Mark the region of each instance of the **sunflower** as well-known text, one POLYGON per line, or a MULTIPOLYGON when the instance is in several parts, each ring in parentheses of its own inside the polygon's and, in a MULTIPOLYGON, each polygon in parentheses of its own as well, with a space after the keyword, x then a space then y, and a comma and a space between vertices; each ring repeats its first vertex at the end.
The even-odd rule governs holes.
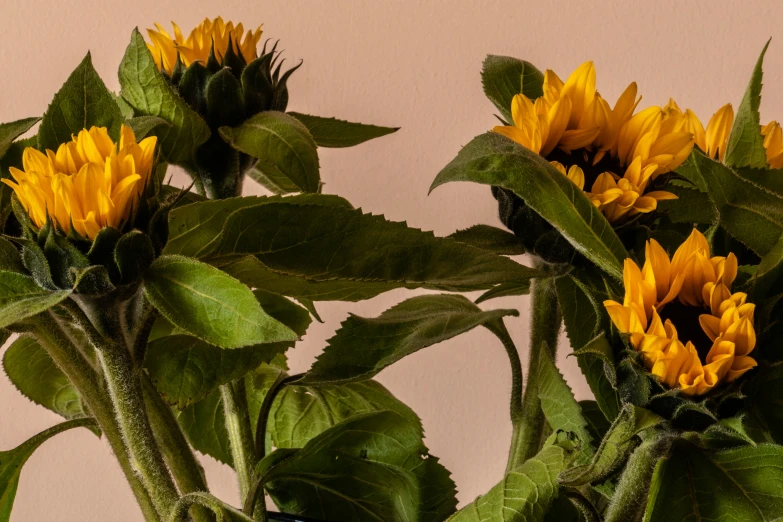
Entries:
POLYGON ((155 24, 157 31, 149 28, 147 32, 151 43, 147 44, 158 68, 172 74, 176 65, 178 57, 185 67, 196 61, 206 62, 213 50, 217 60, 221 61, 231 45, 233 51, 244 59, 245 63, 249 63, 258 57, 257 52, 257 45, 262 35, 261 25, 254 30, 248 30, 246 34, 242 23, 235 25, 230 21, 226 24, 221 17, 212 20, 206 19, 185 37, 179 27, 173 22, 173 38, 159 23, 155 24))
POLYGON ((614 324, 621 333, 628 335, 631 343, 642 355, 647 368, 665 387, 681 389, 685 395, 703 395, 723 383, 730 383, 758 364, 749 354, 755 349, 756 337, 753 324, 755 305, 748 302, 746 293, 730 291, 738 270, 737 257, 731 252, 727 257, 711 256, 710 247, 705 237, 696 229, 671 258, 654 239, 646 244, 645 262, 641 270, 632 259, 626 259, 623 272, 625 292, 623 304, 608 299, 604 305, 614 324))
POLYGON ((634 114, 639 101, 636 84, 631 82, 612 107, 596 90, 596 74, 593 62, 585 62, 563 82, 551 69, 544 73, 543 95, 533 101, 523 94, 514 96, 511 107, 513 125, 495 127, 493 131, 501 134, 550 160, 554 167, 568 176, 583 190, 587 183, 590 187, 588 195, 595 206, 613 223, 641 213, 647 213, 656 209, 659 200, 676 198, 673 194, 658 190, 646 191, 650 184, 661 174, 671 171, 681 164, 689 154, 694 142, 693 134, 684 123, 686 117, 653 106, 634 114), (575 165, 579 171, 571 171, 575 165))
POLYGON ((60 145, 56 152, 49 150, 44 154, 34 148, 28 147, 23 151, 23 170, 10 167, 10 173, 14 180, 2 179, 3 183, 11 187, 36 226, 43 227, 50 218, 67 234, 72 228, 81 236, 94 239, 101 228, 108 227, 120 228, 129 218, 136 200, 143 192, 153 167, 156 137, 147 137, 138 144, 131 128, 122 125, 119 143, 115 144, 104 127, 94 127, 80 131, 71 141, 60 145))

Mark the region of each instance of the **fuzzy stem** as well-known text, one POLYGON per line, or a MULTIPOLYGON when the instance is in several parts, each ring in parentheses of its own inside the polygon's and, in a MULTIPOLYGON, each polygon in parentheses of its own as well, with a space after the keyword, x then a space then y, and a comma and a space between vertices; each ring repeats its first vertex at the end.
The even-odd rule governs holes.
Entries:
POLYGON ((522 407, 523 385, 523 378, 521 361, 517 349, 504 324, 501 318, 486 325, 487 328, 499 338, 507 352, 511 369, 512 383, 510 397, 510 416, 513 429, 511 447, 509 454, 509 458, 507 472, 511 472, 514 452, 524 425, 524 412, 522 407))
POLYGON ((540 406, 538 376, 539 360, 543 357, 555 359, 561 322, 561 315, 554 286, 554 280, 550 278, 543 278, 534 280, 531 291, 530 351, 528 365, 527 382, 522 399, 522 408, 523 414, 514 430, 512 444, 507 466, 508 471, 513 470, 535 455, 540 449, 546 429, 546 420, 540 406))
POLYGON ((36 337, 50 356, 77 389, 81 398, 98 424, 110 445, 121 468, 127 479, 145 519, 148 522, 158 522, 162 521, 153 504, 149 493, 135 473, 128 456, 112 407, 100 385, 101 380, 92 366, 66 333, 51 312, 43 312, 34 319, 34 330, 36 337))
POLYGON ((232 458, 239 482, 240 498, 244 501, 252 485, 256 458, 252 431, 245 389, 244 380, 242 379, 220 386, 221 391, 232 458))
MULTIPOLYGON (((164 402, 146 375, 141 376, 145 401, 149 414, 150 422, 155 438, 162 452, 163 457, 171 472, 182 494, 208 491, 206 477, 202 467, 191 450, 187 441, 169 406, 164 402)), ((215 522, 215 515, 208 509, 199 505, 194 505, 191 509, 191 515, 194 522, 215 522)))

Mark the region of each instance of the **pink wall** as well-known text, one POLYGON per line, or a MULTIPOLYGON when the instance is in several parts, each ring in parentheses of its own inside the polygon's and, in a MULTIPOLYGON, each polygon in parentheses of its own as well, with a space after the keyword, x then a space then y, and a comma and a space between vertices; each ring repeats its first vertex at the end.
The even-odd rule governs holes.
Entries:
MULTIPOLYGON (((513 55, 556 70, 562 77, 588 58, 596 62, 599 91, 612 101, 631 80, 637 80, 646 104, 663 104, 672 96, 706 120, 726 101, 738 103, 755 60, 768 36, 774 38, 767 56, 762 120, 783 118, 783 99, 774 96, 783 89, 783 4, 778 1, 554 1, 422 0, 376 1, 342 0, 231 1, 1 0, 0 11, 0 122, 41 114, 55 92, 88 50, 109 88, 117 89, 116 71, 133 27, 175 19, 183 29, 216 14, 249 25, 264 24, 266 36, 280 39, 290 61, 306 60, 290 82, 291 110, 403 128, 399 133, 353 149, 320 151, 325 192, 341 194, 362 208, 443 235, 479 222, 498 225, 493 200, 484 186, 450 184, 427 197, 430 181, 469 139, 494 125, 493 106, 483 97, 478 72, 486 53, 513 55)), ((382 374, 379 379, 416 410, 423 419, 429 447, 453 473, 463 504, 489 488, 501 477, 510 434, 506 403, 510 379, 503 349, 487 333, 476 331, 408 358, 382 374)), ((12 521, 136 521, 142 518, 107 447, 86 431, 72 431, 47 442, 32 458, 23 472, 12 521)), ((22 398, 5 378, 0 378, 0 448, 7 449, 58 421, 56 416, 22 398)), ((326 325, 315 324, 291 359, 294 370, 306 369, 347 312, 373 316, 409 294, 397 291, 361 304, 321 306, 326 325)), ((204 461, 214 493, 236 503, 236 487, 230 470, 205 457, 204 461)), ((509 298, 488 303, 489 307, 517 307, 523 315, 508 322, 514 337, 525 352, 527 332, 527 299, 509 298)), ((581 399, 589 393, 565 344, 561 349, 561 366, 581 399)), ((248 192, 262 192, 255 185, 248 192)))

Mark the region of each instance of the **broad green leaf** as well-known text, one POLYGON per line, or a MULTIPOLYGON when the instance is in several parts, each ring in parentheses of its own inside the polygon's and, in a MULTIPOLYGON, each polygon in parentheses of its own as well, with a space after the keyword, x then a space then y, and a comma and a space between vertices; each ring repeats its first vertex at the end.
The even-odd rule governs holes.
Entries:
POLYGON ((145 115, 131 118, 126 120, 124 123, 133 130, 137 142, 151 134, 154 129, 163 126, 167 127, 171 125, 161 117, 145 115))
POLYGON ((666 214, 670 220, 676 223, 703 224, 712 225, 718 218, 714 205, 707 194, 692 187, 687 187, 675 184, 670 182, 666 188, 667 191, 676 195, 678 199, 660 201, 658 205, 658 211, 666 214))
POLYGON ((305 125, 318 147, 335 148, 352 147, 373 139, 378 138, 395 132, 400 129, 350 122, 333 118, 314 116, 289 111, 289 114, 305 125))
POLYGON ((592 438, 588 429, 588 424, 583 415, 581 408, 568 385, 552 359, 545 356, 539 358, 538 373, 538 392, 541 408, 548 423, 553 431, 571 432, 578 437, 580 444, 580 452, 583 458, 588 458, 593 455, 592 438))
POLYGON ((527 205, 549 222, 581 253, 603 270, 617 279, 622 280, 622 263, 628 255, 620 240, 608 222, 578 187, 555 169, 542 157, 499 134, 490 132, 476 137, 460 151, 456 158, 441 171, 433 182, 430 191, 447 182, 466 181, 502 187, 512 191, 525 201, 527 205))
POLYGON ((191 446, 196 450, 215 459, 224 464, 233 465, 221 394, 219 390, 214 390, 203 399, 187 407, 181 411, 173 411, 191 446))
POLYGON ((502 283, 490 289, 476 299, 475 303, 479 304, 491 299, 502 297, 526 295, 530 292, 530 281, 523 281, 521 282, 512 282, 502 283))
POLYGON ((318 205, 343 207, 347 209, 353 208, 347 200, 338 196, 317 194, 303 194, 284 198, 260 196, 256 197, 241 197, 198 202, 173 209, 169 215, 169 236, 164 253, 169 254, 181 254, 189 257, 204 258, 211 254, 217 246, 226 224, 227 219, 237 210, 264 204, 284 202, 291 205, 318 205))
POLYGON ((351 315, 341 326, 303 379, 303 383, 356 381, 371 378, 388 366, 408 355, 466 332, 476 327, 506 316, 519 314, 514 310, 483 311, 464 296, 442 294, 412 297, 388 309, 376 318, 367 318, 351 315))
POLYGON ((65 421, 34 436, 12 450, 0 451, 0 522, 9 522, 21 473, 24 465, 34 451, 50 438, 67 430, 78 427, 94 427, 96 421, 86 418, 65 421))
POLYGON ((78 392, 67 377, 57 366, 43 347, 33 337, 21 336, 6 351, 3 357, 3 367, 10 381, 22 394, 32 401, 68 419, 83 417, 87 415, 78 392))
POLYGON ((276 195, 283 195, 299 193, 302 190, 287 177, 283 175, 275 175, 275 173, 266 173, 255 166, 251 167, 245 174, 270 192, 276 195))
POLYGON ((121 95, 133 108, 138 116, 157 116, 169 123, 169 126, 157 126, 152 133, 158 136, 163 154, 167 161, 190 169, 194 167, 196 149, 210 137, 210 131, 205 121, 175 92, 170 84, 158 70, 156 65, 143 37, 135 28, 131 40, 119 68, 119 79, 121 87, 121 95))
POLYGON ((286 203, 286 200, 239 209, 227 219, 221 237, 208 257, 218 260, 222 257, 231 260, 234 256, 253 255, 267 268, 290 275, 332 284, 349 282, 357 288, 367 283, 374 288, 385 286, 386 290, 394 288, 423 288, 457 291, 481 289, 506 281, 526 281, 541 273, 506 258, 446 238, 436 238, 433 234, 407 227, 404 223, 390 222, 384 218, 341 207, 317 205, 303 206, 286 203), (266 226, 251 226, 250 223, 264 223, 266 226))
POLYGON ((59 145, 71 141, 73 135, 93 126, 106 127, 113 138, 118 139, 123 117, 113 97, 93 67, 89 52, 86 57, 72 73, 55 96, 43 116, 38 134, 38 144, 41 149, 57 150, 59 145))
MULTIPOLYGON (((0 158, 2 158, 8 151, 14 141, 20 136, 28 131, 41 119, 37 117, 33 117, 0 124, 0 158)), ((2 177, 7 177, 7 173, 2 171, 2 177)))
POLYGON ((567 335, 576 355, 578 363, 602 411, 608 420, 614 419, 620 408, 619 400, 612 381, 607 378, 606 365, 613 366, 613 352, 604 337, 602 341, 596 339, 601 331, 608 327, 601 299, 590 287, 572 273, 555 279, 555 285, 567 335), (598 353, 593 348, 582 352, 578 351, 592 343, 602 343, 598 353))
POLYGON ((243 284, 212 266, 182 256, 166 255, 160 257, 151 265, 144 278, 144 291, 149 300, 169 321, 204 341, 225 348, 235 348, 258 344, 291 341, 297 340, 296 334, 284 325, 265 313, 250 290, 243 284))
POLYGON ((521 465, 518 469, 506 474, 503 480, 484 495, 462 509, 448 520, 451 522, 542 522, 558 493, 559 489, 557 477, 567 466, 571 458, 569 451, 557 445, 548 444, 538 454, 521 465))
POLYGON ((719 217, 719 223, 735 238, 748 246, 761 256, 769 252, 779 240, 783 231, 783 193, 777 192, 761 184, 762 178, 757 179, 750 174, 737 172, 718 162, 708 158, 695 148, 690 156, 677 171, 710 196, 719 217))
POLYGON ((484 62, 481 75, 484 92, 501 113, 507 122, 511 122, 511 103, 514 96, 521 93, 534 100, 543 94, 543 73, 530 63, 515 58, 504 56, 488 55, 484 62))
POLYGON ((443 519, 456 508, 455 488, 447 470, 429 453, 422 441, 422 433, 419 427, 393 412, 378 412, 359 415, 332 427, 311 440, 299 451, 271 467, 263 477, 268 492, 283 511, 323 520, 339 520, 343 522, 385 521, 392 522, 427 522, 443 519))
POLYGON ((602 482, 623 464, 632 450, 637 446, 639 440, 635 436, 641 432, 662 422, 664 419, 647 410, 626 404, 605 436, 590 463, 570 468, 561 473, 559 479, 561 484, 570 487, 575 487, 602 482))
POLYGON ((288 179, 302 192, 317 193, 320 183, 319 165, 316 144, 305 126, 294 117, 278 111, 264 111, 253 116, 236 127, 221 127, 219 131, 223 139, 233 148, 258 159, 255 169, 271 179, 288 179))
MULTIPOLYGON (((301 448, 310 440, 325 430, 343 421, 360 414, 382 411, 392 411, 416 425, 421 425, 418 417, 410 408, 398 400, 381 384, 371 379, 361 382, 306 386, 294 385, 284 388, 272 406, 268 420, 267 445, 272 445, 277 448, 301 448)), ((279 374, 279 370, 263 366, 254 373, 248 376, 247 383, 249 409, 254 428, 264 395, 273 381, 279 374)))
POLYGON ((769 295, 771 291, 780 280, 783 273, 783 235, 770 251, 763 257, 759 263, 755 274, 752 280, 753 294, 754 300, 760 300, 769 295))
MULTIPOLYGON (((167 402, 181 409, 200 400, 217 387, 240 378, 264 363, 269 363, 292 346, 293 342, 270 343, 228 350, 210 344, 188 335, 184 335, 175 327, 160 317, 155 325, 146 351, 145 366, 155 387, 167 402)), ((309 313, 303 308, 284 297, 256 290, 255 295, 265 312, 291 329, 299 336, 304 335, 311 321, 309 313)))
POLYGON ((523 245, 520 239, 516 236, 508 231, 487 225, 480 224, 453 233, 449 237, 460 242, 479 248, 493 252, 500 255, 520 255, 525 253, 523 245))
POLYGON ((746 91, 738 107, 736 117, 728 139, 724 161, 727 165, 735 167, 748 167, 762 169, 767 168, 766 151, 763 143, 764 139, 761 133, 759 110, 761 98, 762 79, 763 73, 762 69, 764 56, 769 44, 769 40, 759 56, 746 91))
POLYGON ((645 522, 664 522, 674 521, 693 522, 707 520, 753 522, 780 520, 783 515, 783 447, 767 444, 748 446, 716 452, 705 451, 685 442, 675 445, 670 456, 659 463, 654 474, 645 516, 645 522))
POLYGON ((748 384, 748 392, 752 413, 775 443, 783 444, 783 364, 778 363, 756 370, 758 374, 748 384))
POLYGON ((71 291, 65 290, 49 291, 40 287, 33 278, 17 272, 0 270, 0 328, 4 328, 15 323, 44 311, 61 302, 70 295, 71 291))

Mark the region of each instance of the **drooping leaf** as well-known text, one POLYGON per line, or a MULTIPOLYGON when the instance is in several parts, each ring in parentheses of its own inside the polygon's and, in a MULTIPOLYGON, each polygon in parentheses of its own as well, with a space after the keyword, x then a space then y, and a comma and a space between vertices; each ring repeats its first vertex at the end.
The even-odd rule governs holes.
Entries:
POLYGON ((596 264, 600 268, 618 280, 622 280, 622 263, 628 255, 620 240, 608 222, 578 187, 563 176, 542 157, 499 134, 490 132, 476 137, 460 151, 456 158, 441 171, 433 182, 430 190, 448 182, 457 181, 467 181, 502 187, 512 191, 525 201, 527 205, 553 225, 574 248, 596 264))
POLYGON ((761 97, 762 79, 763 73, 762 69, 764 56, 769 44, 769 40, 764 47, 757 61, 747 88, 738 108, 736 117, 728 139, 724 161, 728 165, 734 167, 749 167, 759 169, 763 169, 767 167, 764 139, 761 132, 759 109, 761 97))
POLYGON ((94 427, 96 422, 92 419, 82 418, 67 421, 52 427, 34 436, 12 450, 0 451, 0 522, 9 522, 21 473, 23 466, 36 449, 53 436, 75 427, 94 427))
POLYGON ((503 480, 484 495, 462 509, 448 520, 452 522, 542 522, 552 503, 558 495, 559 488, 557 480, 558 474, 563 471, 571 460, 570 451, 556 444, 547 444, 536 456, 528 460, 517 469, 507 473, 503 480))
POLYGON ((694 149, 688 159, 677 171, 710 196, 719 217, 719 223, 735 238, 748 246, 761 256, 769 252, 780 238, 783 231, 783 193, 777 192, 762 184, 763 178, 755 178, 746 173, 737 172, 718 162, 708 158, 698 150, 694 149))
POLYGON ((313 193, 318 191, 320 182, 319 165, 316 144, 306 127, 294 117, 278 111, 264 111, 253 116, 236 127, 220 127, 220 133, 224 140, 235 149, 251 156, 258 160, 254 168, 272 180, 290 180, 300 191, 313 193))
POLYGON ((158 136, 165 159, 169 162, 193 169, 197 148, 209 139, 210 131, 206 123, 175 91, 159 71, 142 35, 135 28, 128 47, 119 68, 119 78, 122 96, 134 109, 138 115, 159 117, 169 123, 169 126, 156 126, 152 133, 158 136))
POLYGON ((559 479, 560 483, 566 486, 575 487, 602 482, 623 464, 632 450, 637 446, 638 442, 637 434, 662 422, 662 418, 647 410, 626 404, 617 417, 601 443, 590 463, 569 468, 561 473, 559 479))
POLYGON ((520 239, 516 236, 508 231, 487 225, 480 224, 453 233, 449 237, 463 243, 479 248, 493 252, 499 255, 520 255, 525 253, 523 245, 520 239))
MULTIPOLYGON (((32 128, 41 118, 33 117, 0 124, 0 158, 2 158, 8 151, 14 141, 20 136, 32 128)), ((3 172, 1 177, 7 177, 7 173, 3 172)))
POLYGON ((124 123, 133 130, 137 142, 140 141, 152 133, 153 130, 159 127, 167 127, 171 124, 162 118, 156 116, 144 115, 127 119, 124 123))
POLYGON ((514 310, 483 311, 464 296, 443 294, 413 297, 387 310, 376 318, 363 318, 353 314, 345 321, 303 379, 302 383, 316 383, 339 382, 369 379, 398 360, 417 351, 459 335, 476 327, 506 316, 519 314, 514 310))
POLYGON ((289 112, 289 114, 304 124, 319 147, 334 148, 352 147, 373 139, 378 138, 396 132, 399 128, 384 127, 372 125, 357 123, 331 118, 315 116, 293 112, 289 112))
POLYGON ((504 56, 488 55, 484 61, 481 75, 484 93, 497 108, 507 122, 511 122, 511 103, 514 96, 521 93, 534 100, 543 94, 543 73, 530 63, 515 58, 504 56))
POLYGON ((264 312, 249 288, 214 267, 183 256, 166 255, 160 257, 151 265, 144 278, 144 291, 148 299, 169 321, 199 338, 212 344, 226 348, 234 348, 259 344, 292 341, 296 340, 296 334, 284 325, 264 312))
MULTIPOLYGON (((181 409, 202 399, 219 386, 233 381, 256 369, 263 363, 270 363, 278 356, 293 346, 293 342, 270 343, 227 350, 183 333, 160 317, 152 331, 146 353, 145 366, 155 387, 167 402, 181 409)), ((257 290, 253 293, 266 313, 290 328, 299 336, 304 335, 311 321, 309 313, 303 308, 284 297, 257 290)))
POLYGON ((40 287, 33 278, 17 272, 0 270, 0 329, 15 323, 44 311, 59 303, 70 295, 71 291, 65 290, 49 291, 40 287))
POLYGON ((86 57, 72 73, 55 96, 42 118, 38 134, 38 145, 42 149, 56 150, 60 144, 71 141, 72 135, 77 134, 83 129, 88 129, 93 126, 106 127, 113 139, 118 139, 123 117, 113 97, 93 67, 89 52, 86 57))
POLYGON ((553 431, 571 432, 579 438, 581 458, 588 458, 593 455, 592 438, 588 429, 588 424, 584 417, 580 406, 574 397, 573 393, 560 372, 551 358, 545 356, 539 358, 538 373, 538 394, 540 402, 540 406, 549 425, 553 431))
POLYGON ((654 474, 644 521, 653 522, 676 521, 691 522, 706 520, 734 520, 748 522, 779 520, 783 515, 783 447, 769 444, 743 447, 715 452, 702 450, 684 441, 675 445, 670 456, 659 463, 654 474))
POLYGON ((325 431, 310 441, 299 451, 271 467, 263 478, 269 493, 284 511, 318 519, 348 522, 378 521, 401 522, 427 522, 443 519, 456 508, 455 489, 448 472, 428 451, 423 442, 421 429, 394 412, 378 412, 356 416, 325 431))
POLYGON ((67 377, 57 366, 42 346, 32 337, 24 336, 17 339, 6 351, 3 357, 3 367, 10 381, 22 394, 32 401, 68 419, 83 417, 87 414, 78 392, 67 377))

